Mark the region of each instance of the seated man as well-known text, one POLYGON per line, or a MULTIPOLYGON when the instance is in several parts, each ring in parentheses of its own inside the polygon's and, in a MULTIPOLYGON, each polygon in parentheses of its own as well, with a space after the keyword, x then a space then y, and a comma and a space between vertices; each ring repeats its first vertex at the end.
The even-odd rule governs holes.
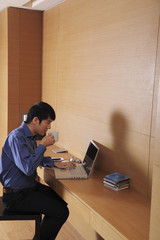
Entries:
POLYGON ((55 162, 49 157, 44 157, 44 152, 46 151, 46 147, 54 144, 54 139, 53 135, 44 136, 37 147, 35 139, 36 135, 46 135, 47 130, 51 128, 51 122, 55 120, 55 113, 52 107, 48 104, 44 102, 39 102, 31 107, 28 113, 26 122, 22 122, 21 126, 11 132, 8 136, 3 146, 0 161, 0 180, 3 186, 3 202, 6 208, 12 211, 29 213, 27 212, 41 213, 45 215, 41 224, 40 237, 41 240, 51 240, 55 239, 60 229, 68 217, 69 213, 66 202, 62 199, 52 189, 35 181, 37 174, 36 170, 39 165, 46 166, 53 166, 66 169, 76 167, 72 162, 55 162))

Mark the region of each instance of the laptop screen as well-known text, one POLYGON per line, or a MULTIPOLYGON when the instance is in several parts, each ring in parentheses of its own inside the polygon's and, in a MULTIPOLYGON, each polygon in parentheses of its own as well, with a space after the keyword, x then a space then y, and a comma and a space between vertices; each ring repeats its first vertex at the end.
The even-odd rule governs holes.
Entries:
POLYGON ((99 150, 98 146, 97 146, 91 139, 87 150, 82 164, 85 169, 85 170, 87 173, 89 175, 95 161, 99 150))

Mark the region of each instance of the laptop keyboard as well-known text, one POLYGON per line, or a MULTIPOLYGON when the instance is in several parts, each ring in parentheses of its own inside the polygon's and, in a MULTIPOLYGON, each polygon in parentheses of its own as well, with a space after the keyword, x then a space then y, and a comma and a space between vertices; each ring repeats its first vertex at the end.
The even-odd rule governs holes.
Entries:
POLYGON ((54 168, 55 175, 57 179, 69 179, 78 178, 76 179, 81 178, 88 178, 87 174, 84 169, 82 165, 76 165, 76 167, 77 168, 68 170, 64 169, 54 168))

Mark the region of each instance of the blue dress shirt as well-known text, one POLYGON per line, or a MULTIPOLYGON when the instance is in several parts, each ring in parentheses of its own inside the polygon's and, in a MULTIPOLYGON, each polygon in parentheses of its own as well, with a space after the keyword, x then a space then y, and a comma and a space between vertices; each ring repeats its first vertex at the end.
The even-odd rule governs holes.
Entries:
POLYGON ((46 147, 40 144, 37 148, 36 142, 32 134, 26 124, 22 122, 21 126, 10 133, 7 138, 2 149, 0 161, 0 180, 3 186, 7 188, 18 189, 30 188, 35 186, 35 179, 37 175, 36 169, 39 165, 46 166, 50 166, 50 167, 54 165, 53 160, 49 157, 44 157, 44 153, 46 149, 46 147))

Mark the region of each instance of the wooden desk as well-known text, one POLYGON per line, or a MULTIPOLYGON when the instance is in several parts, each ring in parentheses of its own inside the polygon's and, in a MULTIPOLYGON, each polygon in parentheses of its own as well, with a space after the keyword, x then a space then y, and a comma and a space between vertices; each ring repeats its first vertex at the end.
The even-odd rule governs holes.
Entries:
MULTIPOLYGON (((103 182, 104 173, 100 172, 95 169, 90 179, 76 180, 55 180, 53 169, 47 168, 39 168, 38 171, 39 176, 53 188, 63 199, 67 201, 70 211, 70 216, 69 220, 81 233, 84 238, 90 240, 94 240, 101 239, 100 236, 105 239, 110 240, 128 239, 131 240, 145 240, 149 239, 149 230, 150 208, 150 201, 134 191, 130 189, 117 192, 104 187, 103 182)), ((45 154, 54 156, 50 147, 45 154)), ((69 154, 63 154, 63 157, 68 158, 69 154)))

